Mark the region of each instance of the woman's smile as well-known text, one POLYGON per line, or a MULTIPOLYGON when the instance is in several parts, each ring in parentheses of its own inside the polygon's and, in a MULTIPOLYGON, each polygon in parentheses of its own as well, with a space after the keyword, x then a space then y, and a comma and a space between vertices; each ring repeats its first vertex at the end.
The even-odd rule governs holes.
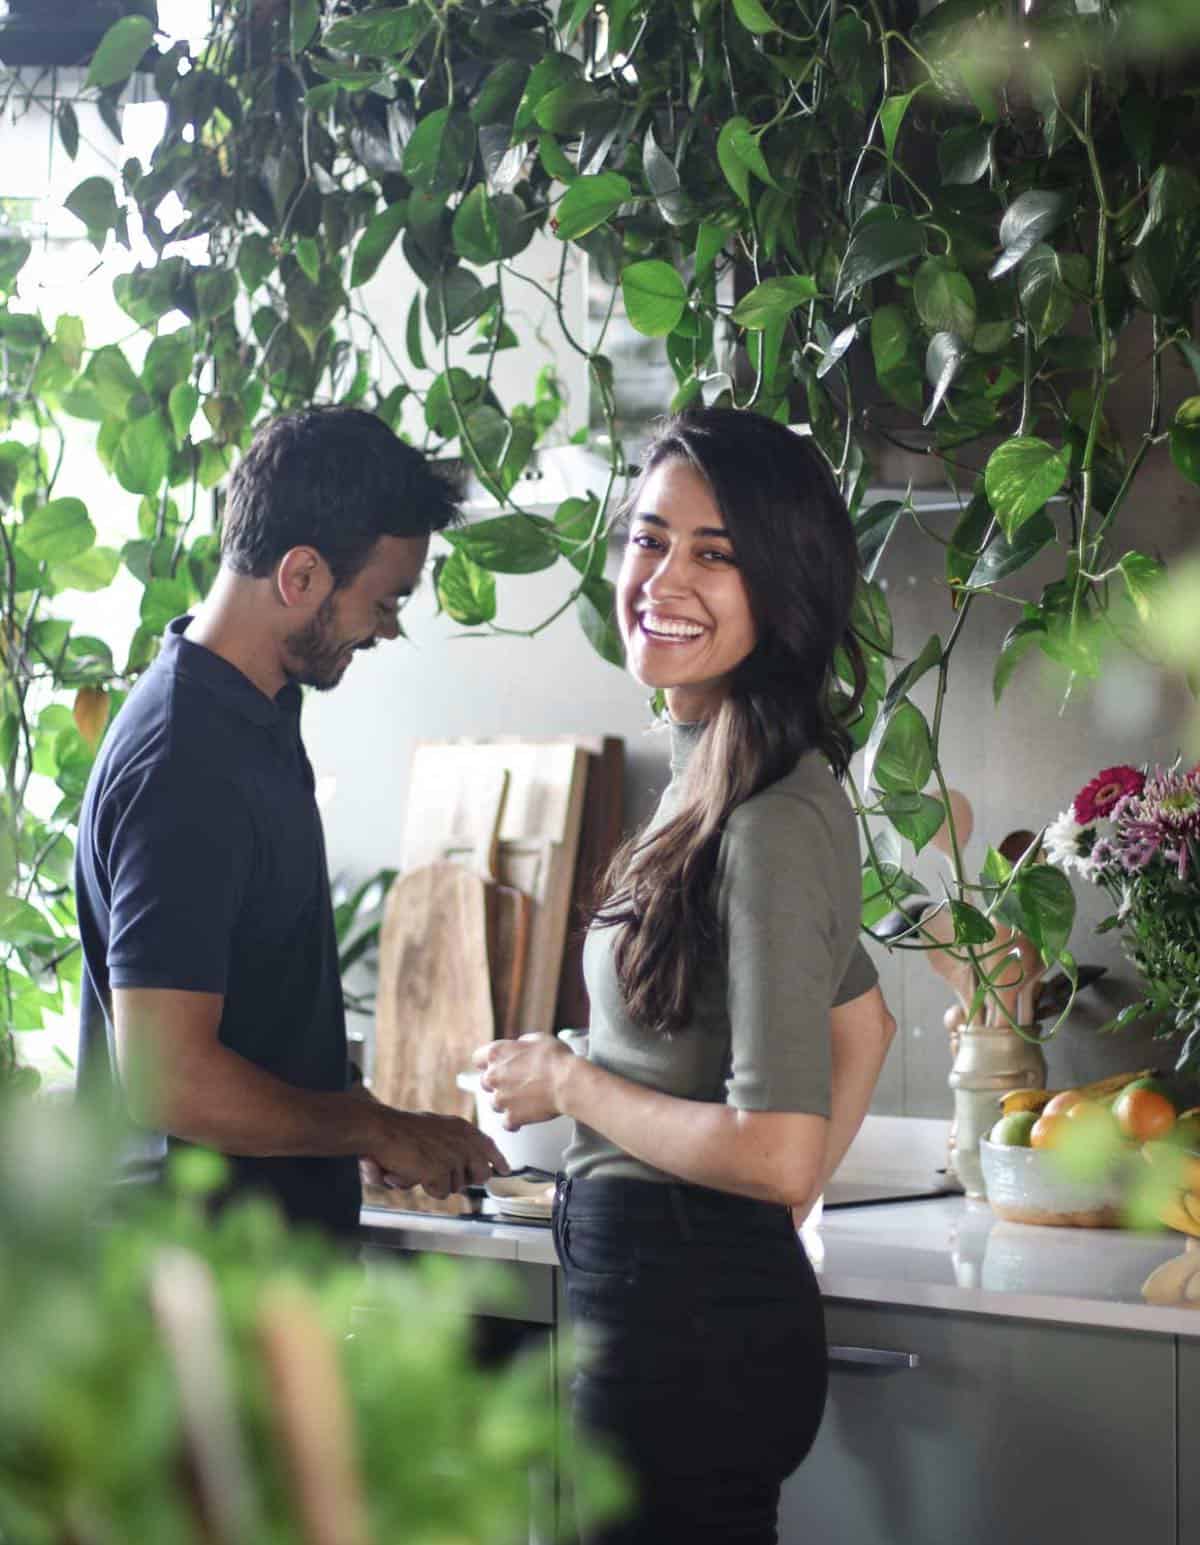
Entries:
POLYGON ((644 611, 638 614, 639 625, 643 632, 654 641, 672 644, 689 643, 702 636, 706 630, 703 626, 687 620, 665 616, 652 612, 644 611))

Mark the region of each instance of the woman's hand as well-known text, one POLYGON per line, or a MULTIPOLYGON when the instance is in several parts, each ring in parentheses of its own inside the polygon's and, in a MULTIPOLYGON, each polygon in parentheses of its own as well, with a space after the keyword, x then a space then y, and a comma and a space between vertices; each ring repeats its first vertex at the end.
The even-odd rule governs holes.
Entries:
POLYGON ((480 1086, 490 1094, 493 1108, 502 1116, 505 1130, 515 1131, 526 1125, 547 1121, 564 1113, 561 1103, 561 1089, 565 1073, 576 1059, 574 1054, 552 1035, 531 1032, 515 1040, 496 1040, 481 1046, 473 1055, 473 1063, 480 1073, 480 1086))

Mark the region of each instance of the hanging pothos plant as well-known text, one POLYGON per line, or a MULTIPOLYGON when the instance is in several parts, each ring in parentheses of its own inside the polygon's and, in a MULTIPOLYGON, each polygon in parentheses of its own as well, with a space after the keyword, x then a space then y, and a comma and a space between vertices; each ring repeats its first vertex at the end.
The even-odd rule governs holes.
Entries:
MULTIPOLYGON (((1200 482, 1200 397, 1161 422, 1161 364, 1170 349, 1200 367, 1191 321, 1200 280, 1200 101, 1179 64, 1197 31, 1189 0, 951 0, 921 8, 912 0, 562 0, 359 5, 346 0, 216 0, 206 48, 160 47, 149 15, 123 15, 95 50, 86 86, 119 132, 115 101, 131 71, 151 65, 167 125, 147 164, 128 158, 118 178, 85 177, 65 201, 101 254, 138 220, 155 257, 114 281, 114 295, 150 346, 90 345, 77 318, 37 316, 19 298, 30 242, 0 234, 0 571, 4 619, 0 757, 5 769, 0 1017, 10 1031, 37 1027, 79 969, 69 882, 73 825, 94 750, 131 680, 153 657, 164 624, 206 592, 217 562, 213 496, 262 417, 315 399, 357 403, 470 465, 502 513, 453 533, 436 575, 440 606, 465 627, 497 627, 497 577, 562 566, 565 596, 602 655, 619 660, 604 556, 623 468, 606 335, 575 337, 551 288, 567 347, 585 358, 610 469, 607 486, 544 517, 520 507, 517 480, 562 405, 548 373, 533 404, 502 403, 492 383, 497 355, 522 345, 512 308, 528 243, 539 230, 586 254, 640 333, 658 340, 677 384, 673 406, 715 401, 809 425, 850 500, 867 572, 856 619, 869 651, 870 689, 853 733, 867 752, 859 801, 867 839, 863 920, 868 929, 919 888, 906 865, 947 816, 939 744, 951 656, 979 600, 1012 608, 1013 623, 995 662, 997 696, 1025 651, 1036 648, 1080 676, 1099 670, 1098 634, 1149 608, 1160 565, 1123 539, 1121 517, 1149 449, 1167 438, 1181 476, 1200 482), (890 443, 938 460, 962 501, 949 529, 923 528, 944 550, 944 623, 908 661, 896 659, 880 572, 890 535, 914 515, 909 501, 868 502, 873 457, 890 443), (121 549, 100 547, 81 491, 56 482, 64 423, 94 421, 98 462, 132 498, 130 537, 121 549), (123 567, 139 582, 142 603, 123 659, 71 627, 71 592, 108 586, 123 567), (1139 322, 1146 327, 1144 428, 1122 443, 1105 413, 1120 337, 1139 322), (420 285, 403 338, 382 336, 362 305, 362 288, 384 261, 405 263, 420 285), (1056 573, 1035 600, 1013 599, 1006 582, 1049 553, 1056 573), (49 820, 31 815, 24 798, 33 777, 56 782, 61 799, 49 820), (937 682, 931 718, 909 696, 924 676, 937 682)), ((954 839, 954 936, 987 990, 993 918, 1014 924, 1070 974, 1071 889, 1030 852, 1015 868, 990 851, 983 876, 967 877, 954 839)), ((75 155, 80 127, 71 101, 55 102, 61 152, 75 155)))

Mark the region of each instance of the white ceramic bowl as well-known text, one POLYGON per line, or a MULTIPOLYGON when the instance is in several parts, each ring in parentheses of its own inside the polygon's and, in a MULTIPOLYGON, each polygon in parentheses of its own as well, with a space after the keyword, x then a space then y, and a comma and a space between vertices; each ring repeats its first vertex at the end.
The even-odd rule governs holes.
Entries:
POLYGON ((514 1170, 530 1166, 555 1174, 561 1167, 563 1155, 571 1138, 574 1124, 569 1117, 557 1117, 549 1121, 527 1126, 514 1133, 503 1128, 501 1115, 493 1110, 489 1096, 480 1087, 478 1074, 470 1072, 458 1074, 456 1081, 459 1088, 472 1093, 475 1099, 477 1126, 494 1141, 514 1170))
POLYGON ((1008 1221, 1056 1226, 1119 1227, 1126 1187, 1119 1172, 1080 1180, 1064 1173, 1060 1158, 1049 1150, 992 1144, 986 1137, 980 1141, 980 1156, 987 1199, 994 1213, 1008 1221))

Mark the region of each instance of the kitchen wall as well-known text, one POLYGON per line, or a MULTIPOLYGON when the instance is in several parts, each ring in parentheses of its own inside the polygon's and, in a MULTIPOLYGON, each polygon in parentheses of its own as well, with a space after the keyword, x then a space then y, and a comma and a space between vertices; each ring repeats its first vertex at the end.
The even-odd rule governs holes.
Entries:
MULTIPOLYGON (((623 736, 627 753, 627 825, 643 821, 666 779, 666 739, 650 726, 642 690, 592 653, 572 615, 563 616, 536 638, 469 638, 434 612, 431 594, 416 596, 404 618, 411 638, 358 657, 338 691, 309 700, 305 729, 318 775, 327 779, 326 823, 332 868, 353 878, 397 860, 411 747, 416 739, 460 736, 600 734, 623 736)), ((969 871, 978 869, 987 847, 1017 827, 1036 829, 1063 810, 1084 781, 1111 762, 1174 759, 1189 698, 1181 685, 1124 654, 1112 660, 1100 685, 1063 699, 1063 679, 1044 676, 1039 655, 1022 662, 998 708, 992 702, 991 676, 998 645, 1017 614, 1012 605, 979 601, 957 648, 943 724, 943 764, 950 784, 968 794, 977 825, 965 852, 969 871)), ((901 1027, 874 1100, 876 1113, 945 1118, 950 1114, 948 1039, 941 1020, 951 998, 921 954, 872 948, 888 1000, 901 1027)), ((1081 911, 1072 946, 1079 961, 1107 966, 1109 975, 1086 995, 1047 1052, 1051 1085, 1081 1080, 1119 1069, 1171 1061, 1162 1044, 1128 1035, 1099 1039, 1094 1030, 1136 994, 1114 935, 1096 937, 1090 931, 1107 910, 1099 892, 1076 881, 1081 911)), ((898 534, 883 564, 901 657, 911 657, 934 630, 945 636, 952 622, 935 545, 911 528, 898 534)), ((1200 500, 1156 449, 1144 470, 1125 524, 1127 545, 1169 557, 1192 541, 1200 500)), ((552 610, 565 592, 566 575, 558 570, 499 582, 503 625, 529 627, 552 610)), ((1115 416, 1132 444, 1145 416, 1143 393, 1136 381, 1118 397, 1115 416)), ((1010 582, 1009 595, 1034 596, 1051 575, 1048 563, 1010 582)), ((946 868, 931 848, 916 869, 935 895, 946 868)), ((928 713, 933 707, 929 677, 913 695, 928 713)), ((1168 380, 1168 399, 1187 394, 1188 381, 1182 376, 1168 380)), ((955 517, 948 512, 927 519, 948 535, 955 517)))

